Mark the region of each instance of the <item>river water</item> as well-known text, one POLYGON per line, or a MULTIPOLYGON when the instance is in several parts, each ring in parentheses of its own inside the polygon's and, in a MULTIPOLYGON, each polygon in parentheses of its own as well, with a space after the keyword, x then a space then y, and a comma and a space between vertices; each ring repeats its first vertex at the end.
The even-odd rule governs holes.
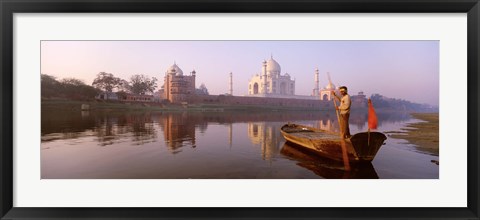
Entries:
MULTIPOLYGON (((298 111, 284 112, 275 111, 265 112, 248 112, 244 111, 230 112, 133 112, 125 113, 101 111, 77 112, 62 114, 47 111, 42 113, 41 122, 41 179, 228 179, 307 179, 326 178, 411 179, 439 179, 439 165, 430 162, 439 158, 420 151, 414 146, 401 139, 388 138, 372 163, 352 167, 351 171, 345 171, 343 164, 315 156, 285 141, 280 132, 280 127, 288 122, 297 123, 334 131, 339 131, 335 112, 302 112, 298 111)), ((379 132, 399 131, 406 123, 419 122, 405 113, 384 113, 378 112, 379 132)), ((367 113, 352 113, 350 120, 351 133, 367 131, 367 113)))

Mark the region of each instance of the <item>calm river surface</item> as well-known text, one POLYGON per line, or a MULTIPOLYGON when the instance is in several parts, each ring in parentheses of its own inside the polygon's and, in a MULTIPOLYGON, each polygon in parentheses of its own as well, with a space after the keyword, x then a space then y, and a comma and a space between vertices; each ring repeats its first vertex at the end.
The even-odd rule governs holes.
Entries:
MULTIPOLYGON (((420 152, 404 140, 389 137, 371 164, 353 167, 351 171, 344 171, 343 163, 334 162, 313 156, 286 142, 280 133, 280 127, 287 122, 299 123, 319 128, 337 131, 338 127, 335 112, 274 112, 185 112, 171 113, 157 112, 125 113, 97 112, 93 111, 68 114, 42 111, 41 174, 42 179, 234 179, 301 179, 328 178, 437 179, 439 175, 439 166, 431 162, 439 157, 420 152)), ((405 113, 377 113, 379 120, 379 132, 399 131, 405 124, 418 121, 405 113)), ((367 113, 352 113, 350 120, 351 133, 367 131, 367 113)))

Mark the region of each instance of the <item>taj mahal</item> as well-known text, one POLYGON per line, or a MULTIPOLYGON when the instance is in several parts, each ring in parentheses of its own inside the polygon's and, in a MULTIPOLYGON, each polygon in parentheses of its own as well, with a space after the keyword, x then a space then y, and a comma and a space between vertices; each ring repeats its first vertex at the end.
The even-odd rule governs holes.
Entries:
POLYGON ((248 87, 248 96, 259 97, 287 98, 306 99, 332 100, 331 92, 337 88, 331 82, 321 89, 319 86, 319 71, 316 67, 314 75, 315 81, 314 88, 310 96, 300 95, 295 95, 295 80, 288 73, 282 74, 280 64, 271 56, 269 60, 262 62, 262 66, 260 74, 256 74, 249 80, 248 87))
POLYGON ((261 71, 261 73, 253 76, 249 82, 248 89, 248 96, 273 97, 290 97, 295 95, 295 81, 288 73, 282 74, 281 72, 281 68, 277 61, 273 59, 273 55, 268 61, 263 61, 261 71))

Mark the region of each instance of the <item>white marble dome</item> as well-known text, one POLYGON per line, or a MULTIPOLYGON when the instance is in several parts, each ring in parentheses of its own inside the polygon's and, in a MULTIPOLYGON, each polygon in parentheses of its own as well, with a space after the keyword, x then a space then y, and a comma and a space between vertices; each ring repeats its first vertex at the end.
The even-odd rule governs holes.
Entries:
POLYGON ((167 74, 175 75, 179 75, 179 76, 183 75, 183 71, 175 64, 177 63, 175 63, 167 69, 167 74))
POLYGON ((267 62, 267 72, 276 73, 281 73, 281 68, 277 61, 274 60, 272 56, 267 62))

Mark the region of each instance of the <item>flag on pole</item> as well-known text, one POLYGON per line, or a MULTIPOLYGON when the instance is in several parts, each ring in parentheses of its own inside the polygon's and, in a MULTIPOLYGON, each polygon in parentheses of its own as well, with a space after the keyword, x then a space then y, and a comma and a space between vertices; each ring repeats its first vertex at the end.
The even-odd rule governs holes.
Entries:
POLYGON ((371 99, 368 99, 368 125, 369 129, 377 129, 378 122, 376 114, 372 104, 371 99))

